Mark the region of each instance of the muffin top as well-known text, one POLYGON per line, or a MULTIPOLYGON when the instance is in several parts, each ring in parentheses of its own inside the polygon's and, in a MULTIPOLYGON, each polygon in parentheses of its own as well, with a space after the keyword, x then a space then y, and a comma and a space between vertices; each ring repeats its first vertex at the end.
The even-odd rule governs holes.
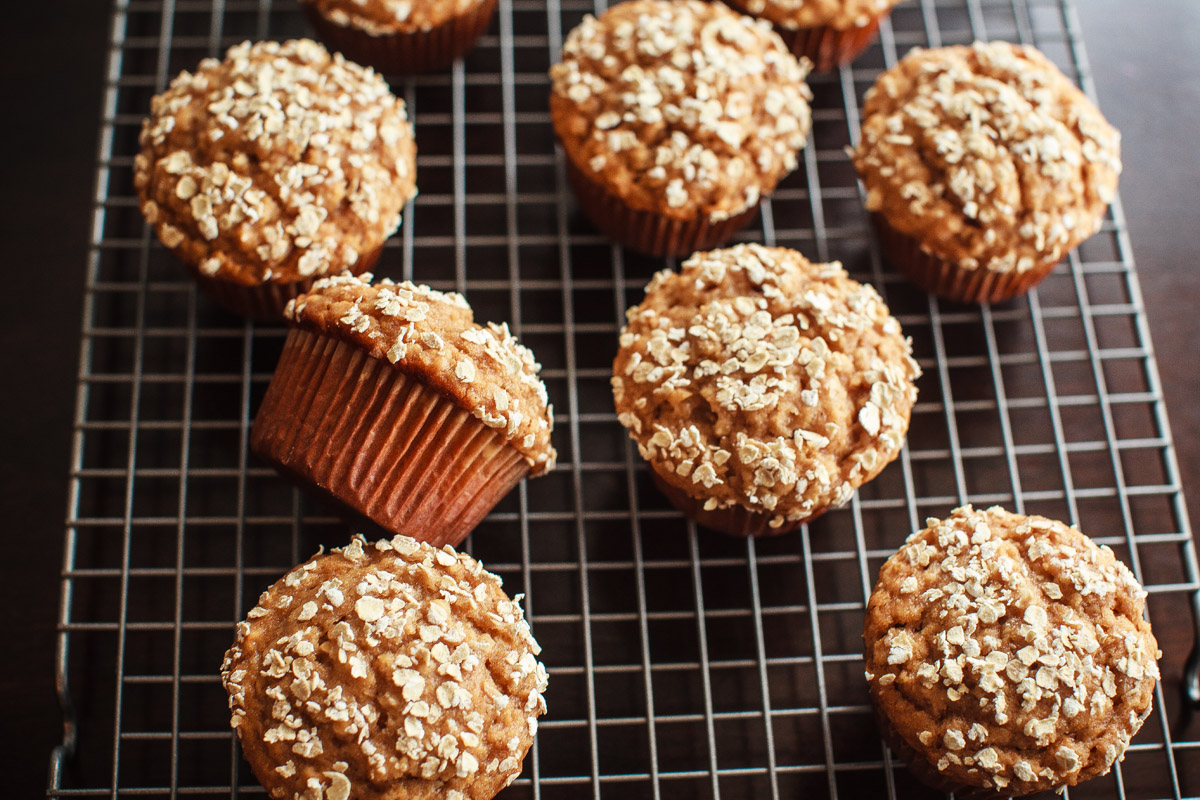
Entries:
POLYGON ((827 25, 838 30, 845 30, 867 26, 874 19, 887 12, 902 0, 736 0, 736 4, 744 7, 747 11, 770 21, 783 28, 790 29, 810 28, 827 25))
POLYGON ((874 289, 849 279, 839 264, 813 264, 794 250, 746 245, 692 255, 677 273, 662 270, 648 285, 644 302, 628 310, 612 381, 618 418, 661 478, 694 498, 706 500, 706 510, 740 505, 772 516, 771 528, 810 516, 817 510, 847 501, 854 488, 873 477, 899 453, 908 425, 919 369, 911 357, 911 345, 874 289))
POLYGON ((339 25, 355 28, 375 36, 430 30, 468 12, 481 4, 484 0, 300 0, 312 7, 327 19, 339 25))
POLYGON ((721 4, 687 0, 631 0, 611 7, 597 18, 589 16, 570 33, 563 48, 562 62, 551 67, 553 124, 568 157, 583 172, 632 207, 683 219, 704 217, 717 222, 751 208, 797 165, 797 151, 803 147, 810 127, 809 90, 804 80, 809 64, 798 62, 767 24, 736 13, 721 4))
POLYGON ((316 555, 271 586, 237 629, 236 640, 224 658, 221 674, 237 734, 248 762, 273 797, 373 800, 487 800, 517 777, 545 707, 547 676, 519 604, 507 598, 499 579, 470 557, 447 547, 437 549, 404 536, 369 544, 357 535, 347 547, 316 555))
POLYGON ((1098 229, 1107 204, 1114 197, 1119 171, 1119 134, 1087 99, 1047 58, 1033 48, 997 42, 926 50, 915 49, 894 68, 882 74, 865 98, 861 142, 851 155, 867 190, 867 208, 882 214, 893 228, 918 240, 925 251, 967 269, 984 268, 1001 272, 1024 271, 1057 262, 1073 247, 1098 229))
POLYGON ((969 505, 955 510, 946 520, 932 519, 883 565, 866 613, 866 674, 872 694, 902 739, 951 780, 1020 795, 1074 784, 1108 771, 1148 716, 1161 653, 1143 615, 1146 593, 1108 547, 1100 547, 1073 527, 1041 517, 1014 514, 997 507, 978 512, 969 505))
POLYGON ((204 274, 244 285, 295 281, 352 266, 360 256, 375 251, 399 225, 402 206, 415 194, 415 145, 403 102, 392 95, 382 78, 311 41, 244 43, 231 48, 223 61, 204 59, 194 73, 182 72, 152 102, 150 117, 143 123, 134 177, 143 212, 163 243, 204 274))
POLYGON ((408 282, 396 284, 386 278, 371 286, 372 274, 366 273, 360 278, 346 273, 317 280, 310 291, 289 302, 284 315, 293 325, 323 333, 362 347, 373 357, 387 360, 397 368, 416 377, 472 414, 490 428, 499 431, 525 458, 536 477, 554 468, 557 454, 550 441, 553 424, 553 411, 533 353, 514 338, 505 324, 476 325, 472 310, 461 294, 442 292, 408 282))

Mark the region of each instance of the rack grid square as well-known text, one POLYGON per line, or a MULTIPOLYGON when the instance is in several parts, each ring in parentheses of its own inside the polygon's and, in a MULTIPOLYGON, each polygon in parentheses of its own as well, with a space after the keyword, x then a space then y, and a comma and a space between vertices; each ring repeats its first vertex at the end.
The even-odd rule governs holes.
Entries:
MULTIPOLYGON (((613 412, 607 379, 623 313, 663 262, 623 251, 595 232, 575 211, 549 122, 547 71, 569 30, 603 0, 501 0, 498 15, 474 51, 448 73, 394 82, 416 125, 420 191, 375 272, 464 292, 482 319, 506 320, 539 357, 558 418, 559 470, 507 496, 464 545, 524 597, 551 678, 548 713, 520 777, 504 798, 927 797, 875 735, 862 671, 861 618, 878 567, 923 520, 969 501, 1070 520, 1115 550, 1150 591, 1149 614, 1160 632, 1164 674, 1151 716, 1121 765, 1069 797, 1179 798, 1200 796, 1200 726, 1190 714, 1199 697, 1191 638, 1200 602, 1200 577, 1130 245, 1119 200, 1102 228, 1027 298, 991 307, 962 307, 933 299, 883 268, 844 149, 858 137, 858 99, 908 48, 1002 38, 1037 45, 1092 94, 1087 60, 1070 0, 916 0, 897 7, 875 44, 851 67, 813 76, 814 131, 799 170, 786 179, 743 239, 795 247, 816 260, 842 260, 853 276, 876 285, 911 336, 925 375, 902 456, 840 509, 790 535, 744 542, 695 529, 659 495, 613 412)), ((349 533, 331 511, 295 490, 247 453, 249 428, 282 346, 283 330, 231 319, 202 296, 141 220, 130 176, 139 127, 152 97, 176 73, 245 39, 288 38, 310 33, 294 0, 115 0, 100 135, 92 244, 88 258, 56 668, 68 734, 52 757, 49 797, 265 796, 240 758, 216 670, 234 629, 264 588, 319 546, 344 544, 349 533)))

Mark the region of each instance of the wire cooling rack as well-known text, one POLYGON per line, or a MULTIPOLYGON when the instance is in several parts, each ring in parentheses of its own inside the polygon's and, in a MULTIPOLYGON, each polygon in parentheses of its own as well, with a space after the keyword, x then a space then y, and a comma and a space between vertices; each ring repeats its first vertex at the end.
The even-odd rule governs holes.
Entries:
MULTIPOLYGON (((558 417, 559 470, 512 493, 465 544, 524 600, 551 676, 549 711, 510 798, 908 797, 926 794, 879 742, 869 710, 860 654, 863 608, 879 565, 923 520, 969 500, 1069 519, 1114 549, 1150 590, 1150 614, 1165 654, 1155 709, 1119 769, 1069 793, 1072 797, 1179 798, 1200 794, 1200 725, 1190 717, 1185 674, 1200 583, 1139 289, 1119 203, 1102 229, 1026 299, 982 309, 939 303, 884 269, 869 233, 854 175, 843 150, 858 132, 857 98, 908 47, 1004 38, 1035 44, 1092 90, 1074 11, 1056 0, 927 0, 898 6, 873 47, 851 68, 814 77, 814 131, 800 169, 784 182, 746 238, 796 247, 816 260, 841 259, 855 276, 878 286, 912 338, 925 374, 902 456, 842 508, 789 536, 745 542, 694 529, 660 497, 614 416, 607 382, 622 313, 663 262, 627 254, 598 235, 574 210, 548 121, 546 73, 566 34, 595 5, 577 0, 501 0, 497 18, 477 48, 448 74, 394 83, 417 123, 419 194, 376 272, 465 292, 481 319, 505 320, 539 356, 558 417)), ((247 431, 283 343, 282 329, 243 323, 216 310, 148 231, 136 207, 130 172, 141 117, 172 74, 245 39, 285 38, 309 33, 293 0, 117 0, 113 20, 82 336, 57 668, 68 735, 52 757, 48 796, 262 796, 232 737, 217 670, 234 628, 263 588, 318 547, 344 544, 349 534, 329 511, 299 493, 247 454, 247 431)))

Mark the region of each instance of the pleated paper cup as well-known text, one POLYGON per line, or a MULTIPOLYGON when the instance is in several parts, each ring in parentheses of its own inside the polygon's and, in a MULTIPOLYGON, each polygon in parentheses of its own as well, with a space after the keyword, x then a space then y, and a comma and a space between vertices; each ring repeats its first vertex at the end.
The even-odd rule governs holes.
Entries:
MULTIPOLYGON (((256 285, 246 285, 207 275, 193 265, 188 264, 188 269, 198 286, 216 303, 230 313, 258 322, 276 323, 284 321, 284 309, 290 300, 310 290, 315 280, 325 276, 319 275, 293 282, 267 282, 256 285)), ((354 265, 347 268, 355 275, 369 270, 378 260, 382 251, 381 247, 368 254, 361 255, 354 265)))
POLYGON ((820 509, 808 517, 793 521, 786 521, 778 527, 772 528, 769 524, 773 515, 755 511, 739 505, 709 510, 704 509, 705 500, 692 497, 660 476, 651 464, 651 472, 656 485, 673 505, 700 526, 732 536, 745 538, 774 536, 794 530, 820 516, 826 509, 820 509))
POLYGON ((528 461, 502 435, 420 380, 340 339, 295 327, 289 332, 278 366, 254 422, 250 449, 300 485, 315 489, 389 531, 408 535, 435 546, 457 545, 529 471, 528 461))
POLYGON ((880 213, 872 213, 871 217, 883 255, 914 283, 926 291, 952 301, 977 304, 1002 302, 1025 294, 1051 273, 1057 262, 1052 262, 1021 272, 1015 270, 1000 272, 984 268, 968 269, 926 252, 916 239, 894 229, 880 213))
POLYGON ((703 217, 687 220, 676 219, 661 213, 633 208, 578 168, 568 156, 566 160, 567 174, 581 209, 596 228, 625 247, 648 255, 660 257, 685 257, 697 251, 713 249, 722 245, 750 223, 758 213, 758 204, 737 215, 715 222, 703 217))
POLYGON ((341 52, 349 60, 372 67, 382 73, 404 75, 445 70, 468 52, 487 29, 499 0, 483 0, 475 8, 460 16, 453 17, 442 24, 426 31, 399 32, 385 35, 374 35, 354 27, 341 25, 326 18, 310 3, 303 4, 308 17, 319 37, 329 49, 341 52))
MULTIPOLYGON (((852 62, 875 40, 881 21, 888 16, 887 12, 873 18, 865 26, 840 29, 827 25, 805 28, 790 28, 775 24, 774 28, 794 55, 809 58, 817 71, 827 71, 852 62)), ((739 0, 725 0, 729 6, 744 14, 751 14, 739 0)))

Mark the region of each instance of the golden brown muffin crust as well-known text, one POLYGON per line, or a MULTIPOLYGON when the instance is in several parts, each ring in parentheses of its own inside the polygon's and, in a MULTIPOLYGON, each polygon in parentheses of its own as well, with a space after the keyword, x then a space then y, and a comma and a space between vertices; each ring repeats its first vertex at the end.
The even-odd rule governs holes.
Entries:
POLYGON ((430 30, 469 12, 480 4, 483 0, 300 0, 316 10, 325 18, 336 24, 357 29, 376 36, 430 30))
POLYGON ((446 547, 439 550, 404 536, 369 544, 357 535, 349 546, 310 559, 268 589, 238 628, 236 640, 221 669, 235 728, 247 759, 272 797, 311 800, 487 800, 517 777, 545 706, 546 673, 519 604, 509 600, 498 579, 470 557, 446 547))
POLYGON ((964 505, 944 520, 932 519, 884 564, 868 605, 865 628, 866 672, 872 695, 904 742, 955 782, 1022 795, 1073 784, 1109 771, 1150 712, 1160 653, 1143 613, 1146 593, 1108 547, 1100 547, 1075 529, 1043 517, 1015 515, 996 506, 981 512, 964 505))
POLYGON ((737 504, 772 516, 771 527, 810 516, 818 509, 845 502, 855 488, 873 477, 898 454, 906 433, 920 370, 910 356, 911 345, 874 289, 849 279, 839 264, 813 264, 793 249, 740 245, 695 255, 683 264, 680 272, 662 271, 648 285, 644 302, 628 310, 612 381, 618 418, 660 476, 692 497, 706 499, 708 511, 737 504))
POLYGON ((249 286, 271 281, 290 282, 351 267, 361 255, 376 251, 399 225, 401 208, 415 193, 415 145, 403 102, 392 95, 382 78, 307 39, 284 42, 244 43, 229 49, 224 60, 204 59, 194 73, 182 72, 155 98, 140 135, 141 151, 135 158, 135 182, 144 216, 154 227, 161 241, 202 273, 249 286))
POLYGON ((574 164, 632 207, 681 219, 706 217, 717 222, 751 208, 797 165, 797 153, 804 145, 811 124, 808 100, 812 97, 804 80, 809 65, 801 65, 767 24, 734 12, 720 3, 695 0, 633 0, 615 5, 597 18, 589 16, 567 36, 561 63, 552 67, 551 112, 556 133, 574 164))
POLYGON ((868 25, 873 19, 886 13, 902 0, 738 0, 748 11, 783 28, 792 29, 812 28, 827 25, 838 30, 845 30, 868 25))
POLYGON ((472 311, 462 295, 441 292, 408 282, 396 284, 387 279, 371 286, 372 275, 367 273, 360 277, 343 274, 318 280, 311 291, 290 302, 284 313, 291 324, 343 339, 364 349, 374 358, 389 360, 396 368, 413 375, 472 414, 490 428, 497 430, 527 459, 534 477, 554 469, 557 453, 550 443, 554 411, 538 373, 541 369, 532 352, 514 339, 506 324, 476 325, 472 311))
POLYGON ((1120 170, 1119 135, 1084 95, 1043 55, 1032 48, 997 42, 926 50, 916 49, 881 77, 865 97, 861 142, 851 156, 867 190, 867 209, 882 213, 892 228, 917 240, 928 253, 968 269, 984 268, 1001 272, 1024 271, 1054 263, 1099 228, 1106 207, 1114 195, 1120 170))

